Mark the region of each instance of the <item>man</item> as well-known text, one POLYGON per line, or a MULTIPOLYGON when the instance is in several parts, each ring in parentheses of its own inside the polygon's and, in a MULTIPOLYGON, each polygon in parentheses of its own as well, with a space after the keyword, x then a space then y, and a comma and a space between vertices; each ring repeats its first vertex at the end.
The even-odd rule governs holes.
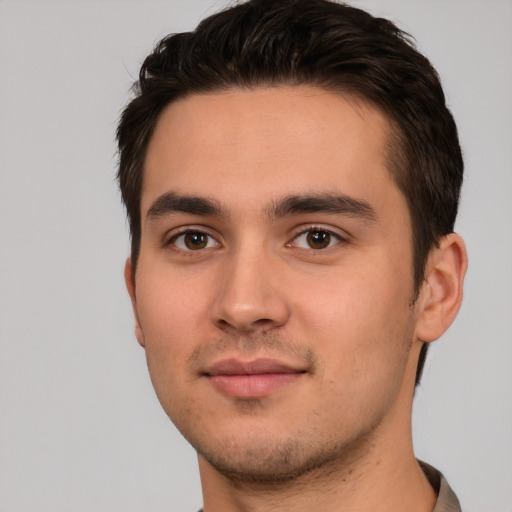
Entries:
POLYGON ((205 512, 288 510, 441 512, 461 509, 442 474, 414 457, 410 421, 415 384, 419 383, 428 344, 441 336, 459 311, 467 262, 463 240, 453 233, 463 169, 456 128, 434 69, 393 24, 351 7, 322 0, 254 0, 205 19, 194 32, 165 37, 142 65, 136 98, 125 109, 118 130, 120 157, 119 180, 130 223, 132 250, 124 272, 135 314, 137 340, 145 348, 151 379, 164 410, 198 452, 205 512))

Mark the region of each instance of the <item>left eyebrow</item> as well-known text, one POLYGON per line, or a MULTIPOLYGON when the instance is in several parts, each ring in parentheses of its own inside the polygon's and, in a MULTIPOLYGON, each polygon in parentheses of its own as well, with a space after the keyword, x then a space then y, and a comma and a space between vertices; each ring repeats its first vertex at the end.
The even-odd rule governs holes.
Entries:
POLYGON ((376 221, 377 216, 375 210, 368 202, 348 196, 344 194, 322 193, 318 194, 292 195, 273 203, 271 207, 266 211, 270 218, 276 218, 307 213, 323 213, 343 215, 370 221, 376 221))

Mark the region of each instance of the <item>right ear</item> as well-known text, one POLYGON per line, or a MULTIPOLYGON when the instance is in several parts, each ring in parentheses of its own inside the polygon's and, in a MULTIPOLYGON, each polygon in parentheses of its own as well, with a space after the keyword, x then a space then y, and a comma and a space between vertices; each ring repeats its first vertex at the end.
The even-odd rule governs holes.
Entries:
POLYGON ((135 277, 134 270, 132 266, 131 259, 129 258, 125 262, 124 276, 127 289, 131 300, 135 321, 135 334, 138 341, 141 346, 145 347, 144 335, 139 319, 137 308, 136 288, 135 281, 135 277))

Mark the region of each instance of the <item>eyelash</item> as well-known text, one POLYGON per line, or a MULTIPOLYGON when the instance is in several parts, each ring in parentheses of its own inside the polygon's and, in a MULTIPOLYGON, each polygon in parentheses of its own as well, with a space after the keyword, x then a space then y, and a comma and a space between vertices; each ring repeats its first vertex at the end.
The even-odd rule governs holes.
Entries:
MULTIPOLYGON (((300 250, 309 251, 324 251, 336 245, 349 243, 347 238, 331 230, 321 226, 313 225, 296 233, 290 241, 286 243, 286 247, 294 247, 300 250), (307 240, 306 243, 309 247, 300 247, 295 242, 301 237, 305 237, 315 234, 324 234, 325 238, 319 240, 320 244, 327 241, 325 247, 311 247, 311 240, 307 240)), ((174 250, 184 253, 189 253, 198 252, 220 246, 220 244, 213 236, 201 229, 187 229, 173 235, 164 245, 169 246, 174 250), (202 247, 198 243, 196 248, 192 248, 186 244, 185 238, 188 235, 198 235, 204 239, 206 245, 202 247), (183 238, 182 242, 178 245, 177 241, 181 238, 183 238), (212 247, 212 240, 214 243, 212 247)))
POLYGON ((214 237, 208 233, 200 229, 188 229, 175 234, 165 243, 166 246, 170 246, 177 250, 185 253, 188 252, 194 252, 199 251, 204 249, 208 249, 213 248, 208 246, 213 240, 217 246, 221 244, 217 241, 214 237), (176 241, 183 237, 183 245, 186 245, 185 238, 188 235, 199 235, 207 239, 206 244, 208 245, 205 247, 199 247, 194 249, 183 247, 179 247, 176 241))
POLYGON ((291 241, 286 244, 288 246, 294 246, 299 249, 306 250, 321 251, 326 250, 336 245, 349 243, 348 239, 338 233, 324 227, 315 225, 313 225, 306 228, 295 234, 291 241), (314 248, 310 246, 308 248, 304 247, 297 247, 294 243, 299 237, 303 237, 314 233, 324 233, 329 237, 327 247, 322 247, 314 248), (337 242, 331 243, 333 238, 337 242))

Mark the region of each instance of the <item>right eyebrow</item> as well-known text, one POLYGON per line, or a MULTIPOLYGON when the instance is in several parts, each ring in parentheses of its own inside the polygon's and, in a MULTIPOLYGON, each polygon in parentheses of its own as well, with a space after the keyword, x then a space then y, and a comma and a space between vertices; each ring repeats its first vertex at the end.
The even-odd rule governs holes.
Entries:
POLYGON ((157 219, 175 213, 183 213, 201 216, 211 216, 228 217, 218 202, 210 198, 200 196, 188 195, 180 195, 173 192, 168 192, 158 197, 151 205, 146 215, 147 219, 157 219))

